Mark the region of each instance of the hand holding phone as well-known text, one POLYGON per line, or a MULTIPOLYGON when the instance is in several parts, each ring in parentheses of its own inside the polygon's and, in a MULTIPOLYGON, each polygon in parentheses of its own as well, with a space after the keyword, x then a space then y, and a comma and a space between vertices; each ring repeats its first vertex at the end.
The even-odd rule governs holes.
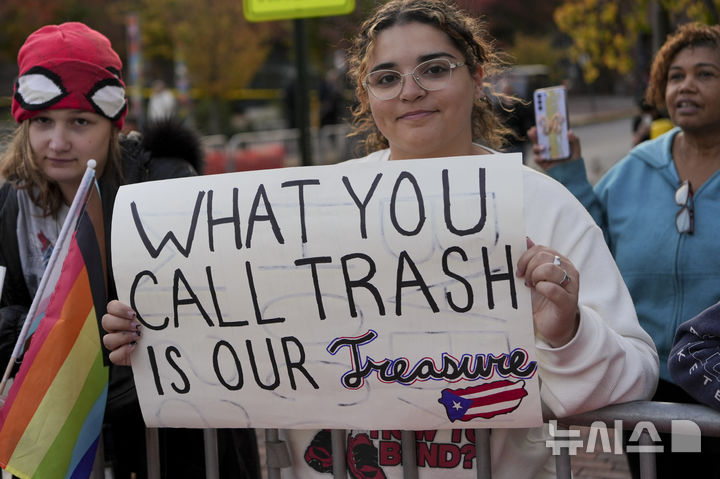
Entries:
POLYGON ((567 92, 565 87, 557 86, 534 90, 534 107, 538 142, 543 148, 544 160, 562 160, 570 157, 570 148, 568 136, 567 92))

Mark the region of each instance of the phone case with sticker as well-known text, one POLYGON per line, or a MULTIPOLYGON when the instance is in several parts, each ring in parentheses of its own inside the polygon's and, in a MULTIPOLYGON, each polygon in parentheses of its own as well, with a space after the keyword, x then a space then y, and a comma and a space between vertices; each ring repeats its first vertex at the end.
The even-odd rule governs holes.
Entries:
POLYGON ((545 160, 560 160, 570 158, 570 148, 568 136, 567 92, 565 87, 555 86, 535 90, 533 97, 538 140, 539 144, 544 147, 545 160))

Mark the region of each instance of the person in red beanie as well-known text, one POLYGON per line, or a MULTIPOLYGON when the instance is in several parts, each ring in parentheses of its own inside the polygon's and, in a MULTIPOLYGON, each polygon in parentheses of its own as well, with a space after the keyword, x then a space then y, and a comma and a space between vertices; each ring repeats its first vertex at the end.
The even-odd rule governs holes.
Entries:
POLYGON ((124 118, 128 111, 124 84, 121 76, 122 62, 105 36, 79 22, 70 22, 60 25, 46 25, 30 35, 19 51, 18 58, 19 75, 15 84, 12 113, 17 122, 36 117, 47 110, 72 109, 93 112, 110 120, 113 124, 122 129, 124 118))
MULTIPOLYGON (((62 225, 89 160, 94 158, 100 195, 89 203, 88 212, 103 225, 99 240, 105 251, 107 300, 117 299, 110 259, 113 203, 119 187, 124 184, 196 175, 202 164, 201 147, 196 134, 173 120, 153 124, 144 132, 121 133, 128 108, 122 73, 122 62, 109 41, 103 34, 81 23, 71 22, 58 25, 47 25, 30 34, 18 52, 18 75, 14 87, 11 110, 18 125, 5 152, 0 157, 0 174, 4 181, 0 189, 0 265, 7 268, 0 306, 0 367, 5 368, 62 225)), ((110 380, 105 416, 104 436, 115 479, 147 476, 145 432, 130 368, 115 367, 110 363, 110 380)), ((161 471, 164 478, 204 478, 204 453, 201 430, 160 429, 161 471)), ((225 477, 259 477, 254 431, 236 429, 219 432, 221 474, 225 477)))

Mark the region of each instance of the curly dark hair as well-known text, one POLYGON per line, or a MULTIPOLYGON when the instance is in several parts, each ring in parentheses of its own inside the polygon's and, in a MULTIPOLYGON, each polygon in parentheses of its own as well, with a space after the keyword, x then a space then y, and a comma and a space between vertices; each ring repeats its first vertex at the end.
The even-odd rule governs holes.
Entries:
POLYGON ((668 36, 666 41, 655 56, 651 69, 649 85, 645 96, 646 102, 660 109, 665 108, 665 95, 668 79, 668 74, 671 64, 679 52, 684 49, 689 47, 708 46, 720 51, 720 25, 706 25, 698 23, 689 23, 681 26, 673 33, 668 36))
MULTIPOLYGON (((352 110, 352 124, 354 128, 352 135, 362 137, 361 143, 367 153, 388 147, 388 141, 376 127, 369 106, 368 95, 362 83, 368 69, 368 59, 378 34, 393 26, 418 22, 432 26, 446 33, 453 43, 463 54, 466 65, 470 71, 476 70, 478 66, 482 66, 485 78, 501 72, 507 64, 502 54, 495 50, 494 40, 488 38, 487 30, 484 22, 467 14, 449 0, 391 0, 377 8, 371 16, 363 23, 348 52, 348 74, 354 86, 358 103, 352 110)), ((473 139, 493 148, 500 148, 510 131, 495 116, 489 96, 500 97, 506 96, 494 91, 489 83, 485 82, 486 96, 475 102, 472 115, 472 127, 473 139)))

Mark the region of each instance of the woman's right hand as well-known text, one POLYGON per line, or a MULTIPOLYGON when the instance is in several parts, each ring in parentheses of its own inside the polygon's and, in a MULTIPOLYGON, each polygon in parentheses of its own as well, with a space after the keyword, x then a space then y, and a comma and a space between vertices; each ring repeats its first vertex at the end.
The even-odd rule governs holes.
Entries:
POLYGON ((568 141, 569 139, 571 153, 569 158, 564 160, 547 160, 541 155, 545 148, 538 143, 537 128, 534 126, 528 130, 527 135, 533 145, 534 162, 543 170, 546 171, 554 166, 581 158, 581 148, 579 138, 570 129, 568 132, 568 141))
POLYGON ((102 327, 108 333, 103 336, 103 343, 110 352, 109 359, 116 365, 130 366, 130 360, 131 354, 137 345, 136 341, 141 336, 140 327, 140 323, 137 321, 135 312, 128 306, 117 300, 113 300, 107 304, 107 313, 102 316, 102 327))

